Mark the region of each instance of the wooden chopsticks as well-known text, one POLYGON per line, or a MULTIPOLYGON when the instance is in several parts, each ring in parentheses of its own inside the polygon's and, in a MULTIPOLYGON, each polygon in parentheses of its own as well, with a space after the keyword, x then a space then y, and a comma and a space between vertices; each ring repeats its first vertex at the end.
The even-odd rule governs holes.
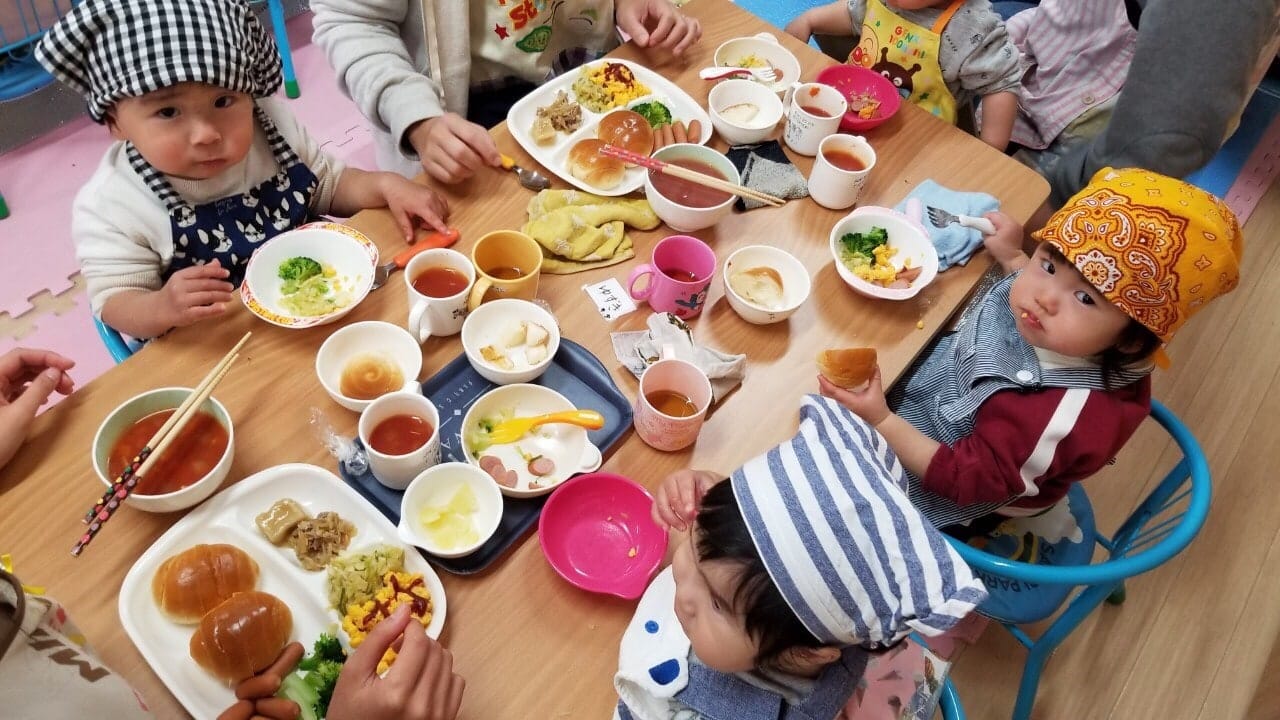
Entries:
POLYGON ((239 356, 239 351, 246 343, 252 333, 248 331, 223 357, 192 391, 115 480, 112 485, 82 520, 89 526, 72 549, 71 554, 77 557, 90 542, 169 446, 181 433, 185 426, 196 414, 239 356))
POLYGON ((670 175, 736 196, 753 200, 774 207, 779 207, 786 203, 785 199, 716 177, 705 174, 630 151, 607 143, 598 151, 604 155, 617 158, 626 162, 670 175))

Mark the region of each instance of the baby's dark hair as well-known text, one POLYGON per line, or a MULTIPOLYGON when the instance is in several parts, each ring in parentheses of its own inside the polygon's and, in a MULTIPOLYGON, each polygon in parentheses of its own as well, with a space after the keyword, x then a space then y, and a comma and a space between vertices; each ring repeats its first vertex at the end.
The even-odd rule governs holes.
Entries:
POLYGON ((742 611, 746 633, 757 642, 756 666, 765 669, 776 668, 775 664, 782 652, 796 646, 819 648, 825 645, 804 626, 777 589, 753 541, 729 481, 715 484, 704 496, 698 516, 695 537, 697 558, 704 561, 727 561, 740 567, 740 583, 732 598, 726 598, 742 611))
MULTIPOLYGON (((1098 359, 1104 383, 1108 388, 1112 387, 1111 382, 1119 371, 1126 367, 1147 361, 1161 345, 1161 340, 1149 329, 1131 317, 1115 344, 1102 352, 1098 359)), ((1076 267, 1056 247, 1046 241, 1040 245, 1048 253, 1055 264, 1076 267)))

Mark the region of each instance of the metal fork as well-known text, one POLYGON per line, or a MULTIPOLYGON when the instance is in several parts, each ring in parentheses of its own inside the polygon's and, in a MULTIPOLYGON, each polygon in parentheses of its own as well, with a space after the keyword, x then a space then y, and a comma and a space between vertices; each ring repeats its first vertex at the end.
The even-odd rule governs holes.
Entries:
POLYGON ((456 243, 460 236, 459 230, 450 228, 447 234, 433 231, 416 240, 413 245, 396 255, 391 262, 376 267, 371 290, 376 290, 388 281, 389 277, 398 269, 404 269, 412 258, 420 253, 430 249, 448 247, 456 243))
POLYGON ((944 228, 953 223, 957 223, 963 226, 977 230, 983 234, 990 235, 995 233, 995 226, 985 218, 954 214, 938 207, 927 207, 927 215, 930 221, 935 227, 944 228))
POLYGON ((761 68, 725 67, 710 67, 702 69, 699 74, 700 78, 707 80, 717 80, 736 76, 749 75, 756 80, 765 83, 773 83, 777 78, 777 71, 771 66, 761 68))

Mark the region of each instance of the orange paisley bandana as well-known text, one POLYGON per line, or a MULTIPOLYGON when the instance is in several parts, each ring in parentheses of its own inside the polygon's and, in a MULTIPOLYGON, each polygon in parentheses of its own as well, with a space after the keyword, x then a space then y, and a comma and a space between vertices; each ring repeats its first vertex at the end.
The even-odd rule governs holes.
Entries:
POLYGON ((1047 241, 1063 254, 1107 299, 1167 342, 1186 320, 1210 300, 1231 291, 1238 283, 1243 238, 1233 212, 1218 198, 1188 183, 1144 170, 1105 168, 1048 221, 1046 226, 1031 236, 1038 241, 1047 241))

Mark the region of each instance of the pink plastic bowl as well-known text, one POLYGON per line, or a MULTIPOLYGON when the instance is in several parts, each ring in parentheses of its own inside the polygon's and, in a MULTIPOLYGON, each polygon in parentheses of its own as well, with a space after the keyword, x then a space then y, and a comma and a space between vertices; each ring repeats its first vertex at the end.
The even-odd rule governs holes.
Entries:
POLYGON ((872 129, 884 123, 896 113, 901 105, 902 99, 893 83, 877 72, 855 65, 842 64, 828 67, 818 73, 816 81, 836 88, 848 99, 867 93, 880 102, 877 115, 869 119, 860 118, 854 110, 847 112, 841 122, 841 130, 859 132, 872 129))
POLYGON ((668 540, 666 531, 657 526, 651 519, 652 496, 641 485, 620 475, 599 472, 577 476, 564 483, 551 494, 542 511, 539 523, 540 544, 549 564, 568 582, 585 590, 631 599, 640 597, 665 556, 668 540))

